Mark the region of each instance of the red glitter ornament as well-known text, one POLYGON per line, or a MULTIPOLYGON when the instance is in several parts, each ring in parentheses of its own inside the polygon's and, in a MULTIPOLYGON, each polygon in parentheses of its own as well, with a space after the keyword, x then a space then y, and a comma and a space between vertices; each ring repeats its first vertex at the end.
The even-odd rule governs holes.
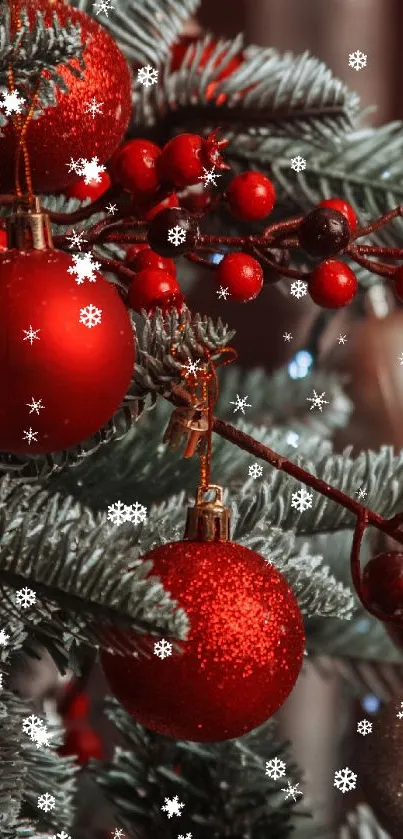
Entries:
MULTIPOLYGON (((82 79, 76 79, 70 71, 61 65, 57 69, 67 85, 69 91, 65 94, 58 88, 56 92, 57 106, 45 108, 43 115, 29 123, 26 137, 28 153, 31 164, 34 192, 51 192, 62 190, 77 180, 77 174, 67 167, 71 160, 98 158, 99 163, 103 164, 110 158, 125 134, 131 114, 131 79, 129 67, 113 38, 98 22, 81 11, 59 0, 32 0, 25 4, 29 19, 32 23, 38 10, 44 15, 45 24, 51 25, 53 12, 57 13, 61 25, 65 25, 69 18, 75 24, 80 24, 82 40, 86 45, 83 54, 85 65, 82 79), (87 107, 95 97, 96 102, 102 103, 101 112, 92 117, 87 107)), ((2 163, 0 175, 0 191, 5 192, 14 190, 14 162, 17 143, 11 118, 0 136, 0 155, 2 163)))
POLYGON ((241 736, 262 723, 278 710, 294 686, 301 667, 305 641, 302 618, 297 601, 287 582, 277 569, 252 550, 228 541, 178 541, 155 548, 144 557, 144 562, 153 561, 152 575, 157 575, 178 605, 186 611, 191 627, 187 641, 181 644, 183 651, 161 659, 152 654, 156 638, 149 638, 150 657, 124 657, 103 652, 100 659, 112 692, 135 719, 147 728, 172 738, 194 741, 218 741, 241 736))

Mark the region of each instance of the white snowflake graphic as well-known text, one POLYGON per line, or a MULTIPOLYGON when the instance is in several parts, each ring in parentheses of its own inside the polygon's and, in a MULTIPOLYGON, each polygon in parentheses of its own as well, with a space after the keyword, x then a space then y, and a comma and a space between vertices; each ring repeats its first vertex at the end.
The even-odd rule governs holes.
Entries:
POLYGON ((54 809, 56 801, 55 797, 47 793, 45 793, 38 797, 38 808, 43 810, 44 812, 48 812, 54 809))
POLYGON ((114 215, 117 210, 117 205, 115 204, 111 204, 110 202, 110 204, 105 207, 105 208, 109 214, 114 215))
POLYGON ((185 835, 182 834, 178 835, 178 839, 192 839, 192 833, 189 832, 185 835))
POLYGON ((0 693, 3 689, 3 675, 4 674, 0 673, 0 693))
POLYGON ((80 317, 79 322, 85 325, 86 327, 91 328, 101 323, 102 310, 96 307, 90 304, 80 310, 80 317))
POLYGON ((356 788, 357 775, 351 770, 346 766, 344 769, 336 771, 334 777, 334 786, 342 792, 343 794, 356 788))
POLYGON ((217 186, 216 178, 220 177, 222 175, 216 171, 214 167, 210 170, 203 167, 203 175, 199 176, 199 180, 204 180, 204 187, 206 187, 210 184, 214 186, 217 186))
POLYGON ((33 714, 23 719, 22 726, 23 731, 30 737, 30 739, 34 740, 38 731, 44 728, 44 724, 42 720, 38 717, 33 714))
POLYGON ((23 433, 23 440, 27 441, 29 446, 33 442, 38 442, 38 432, 33 431, 32 427, 31 426, 28 430, 24 430, 23 433))
POLYGON ((86 112, 91 114, 94 120, 96 114, 102 114, 102 108, 104 103, 102 102, 97 102, 96 98, 94 96, 91 101, 86 103, 86 112))
POLYGON ((71 839, 71 835, 67 834, 64 830, 60 832, 49 837, 49 839, 71 839))
POLYGON ((401 367, 403 364, 403 351, 398 358, 398 362, 399 360, 401 367))
POLYGON ((86 278, 90 282, 96 282, 97 279, 93 272, 100 269, 101 265, 99 262, 93 262, 93 258, 91 253, 86 253, 84 254, 74 254, 72 257, 74 264, 67 269, 68 274, 75 275, 75 280, 78 285, 83 284, 86 278))
POLYGON ((290 287, 290 291, 291 295, 298 299, 299 299, 307 294, 308 285, 305 281, 297 280, 292 283, 290 287))
POLYGON ((229 295, 230 297, 230 293, 228 287, 226 287, 220 286, 218 290, 217 291, 218 298, 226 300, 229 295))
MULTIPOLYGON (((403 710, 400 710, 396 715, 397 718, 399 719, 403 719, 403 710)), ((403 709, 403 702, 400 703, 401 709, 403 709)))
POLYGON ((373 724, 369 721, 365 719, 360 721, 359 721, 357 725, 357 732, 362 735, 365 736, 371 733, 372 733, 373 724))
POLYGON ((229 403, 236 406, 234 409, 233 413, 236 413, 239 409, 244 415, 245 413, 245 408, 248 407, 252 407, 251 404, 247 403, 248 396, 243 397, 241 398, 237 393, 236 397, 236 401, 235 402, 233 401, 229 403))
POLYGON ((49 746, 50 744, 50 735, 45 725, 43 728, 38 728, 35 733, 35 736, 32 738, 36 744, 38 750, 42 745, 49 746))
POLYGON ((70 172, 73 171, 84 178, 84 181, 87 185, 101 182, 100 173, 106 171, 106 166, 99 164, 98 157, 94 157, 90 160, 83 158, 75 161, 72 157, 69 164, 67 164, 70 172))
POLYGON ((285 762, 276 757, 266 762, 265 774, 269 776, 271 779, 276 780, 284 776, 286 772, 286 766, 285 762))
POLYGON ((0 632, 0 647, 4 647, 7 646, 10 638, 9 634, 3 629, 1 629, 0 632))
POLYGON ((162 660, 172 655, 172 644, 164 639, 162 639, 159 641, 154 643, 154 654, 162 660))
POLYGON ((291 341, 293 337, 291 333, 287 332, 285 332, 282 337, 286 342, 290 342, 291 341))
POLYGON ((250 464, 248 471, 250 477, 254 478, 254 479, 262 476, 263 472, 263 468, 260 464, 256 463, 255 463, 251 465, 250 464))
POLYGON ((34 340, 40 340, 40 338, 38 338, 38 334, 41 330, 40 329, 34 330, 32 326, 30 325, 28 330, 22 330, 25 334, 24 341, 28 340, 32 346, 34 340))
POLYGON ((15 597, 16 604, 21 607, 25 609, 35 604, 36 600, 36 596, 35 592, 27 587, 17 590, 15 597))
POLYGON ((367 55, 360 51, 361 50, 357 50, 349 54, 349 63, 348 61, 349 66, 357 71, 361 70, 367 66, 367 55))
POLYGON ((188 363, 183 365, 182 364, 182 368, 185 372, 185 376, 191 375, 197 378, 197 374, 201 372, 200 367, 200 358, 193 361, 188 357, 188 363))
POLYGON ((5 109, 7 115, 11 115, 11 113, 21 113, 22 106, 25 102, 24 98, 20 96, 18 92, 15 90, 11 92, 4 92, 2 95, 2 100, 0 103, 0 107, 5 109))
POLYGON ((76 249, 81 250, 82 244, 89 242, 84 238, 85 231, 76 232, 74 228, 73 228, 70 236, 66 236, 66 239, 72 243, 69 246, 70 249, 76 249))
POLYGON ((112 835, 112 839, 123 839, 123 830, 121 829, 115 828, 113 833, 112 835))
POLYGON ((291 159, 291 160, 290 164, 292 169, 298 173, 304 171, 306 168, 306 161, 302 156, 298 155, 291 159))
POLYGON ((168 819, 175 815, 176 816, 181 816, 181 811, 185 805, 179 801, 177 794, 173 799, 166 798, 164 799, 165 803, 161 808, 162 811, 167 813, 168 819))
POLYGON ((313 393, 313 397, 308 397, 306 401, 309 401, 313 403, 310 409, 312 411, 316 406, 321 412, 324 404, 329 404, 329 402, 323 398, 325 395, 325 391, 319 396, 314 388, 313 393))
POLYGON ((136 525, 145 522, 147 517, 147 508, 136 501, 132 504, 127 506, 126 512, 127 518, 126 520, 136 525))
POLYGON ((33 396, 30 403, 26 403, 27 407, 31 408, 30 409, 29 413, 35 413, 39 415, 40 411, 41 410, 45 408, 45 407, 42 403, 42 399, 35 400, 33 396))
POLYGON ((362 500, 366 498, 367 492, 366 490, 362 488, 358 488, 358 489, 356 492, 357 495, 359 500, 362 500))
POLYGON ((108 12, 113 10, 114 6, 111 0, 96 0, 93 4, 93 8, 97 16, 102 12, 108 17, 108 12))
POLYGON ((345 344, 347 340, 347 336, 340 333, 338 341, 339 344, 345 344))
POLYGON ((154 68, 150 65, 147 65, 138 69, 137 77, 139 82, 145 87, 149 87, 157 83, 158 79, 158 70, 154 68))
POLYGON ((168 241, 172 244, 177 247, 181 244, 185 243, 186 239, 186 232, 183 228, 178 225, 174 227, 169 229, 168 234, 168 241))
POLYGON ((287 443, 297 449, 299 441, 299 436, 296 432, 292 431, 291 431, 287 434, 286 441, 287 443))
POLYGON ((295 803, 298 795, 302 796, 303 792, 298 789, 299 785, 299 782, 294 785, 292 785, 289 780, 287 783, 287 788, 283 788, 280 790, 286 793, 285 800, 292 797, 295 803))
POLYGON ((312 507, 312 500, 313 498, 312 493, 308 492, 305 488, 301 488, 301 489, 293 493, 291 497, 292 499, 291 503, 291 507, 296 508, 299 512, 303 512, 308 509, 312 507))
POLYGON ((108 506, 107 519, 112 522, 115 526, 119 526, 128 520, 127 517, 127 513, 128 507, 119 500, 116 502, 108 506))

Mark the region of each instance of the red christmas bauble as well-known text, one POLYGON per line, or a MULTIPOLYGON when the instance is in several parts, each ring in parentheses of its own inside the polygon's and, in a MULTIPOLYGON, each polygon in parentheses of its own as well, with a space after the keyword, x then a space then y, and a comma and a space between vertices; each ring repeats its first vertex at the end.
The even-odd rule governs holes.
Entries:
POLYGON ((305 641, 302 618, 296 598, 282 575, 254 551, 231 542, 207 542, 179 541, 154 548, 143 560, 153 562, 152 575, 157 575, 178 605, 186 611, 190 622, 189 637, 181 646, 183 651, 161 659, 152 653, 155 638, 149 638, 150 657, 123 657, 104 652, 101 656, 104 672, 113 693, 136 720, 147 728, 172 738, 194 741, 217 741, 241 736, 265 721, 281 706, 294 686, 301 667, 305 641))
POLYGON ((95 282, 84 281, 79 285, 68 269, 73 267, 73 258, 67 254, 53 249, 21 251, 13 249, 0 254, 0 387, 7 398, 0 401, 0 450, 31 455, 61 450, 82 442, 102 427, 118 409, 129 387, 134 363, 133 331, 126 309, 115 288, 95 271, 95 282))
MULTIPOLYGON (((45 24, 51 24, 53 11, 57 13, 61 26, 69 19, 75 24, 80 24, 82 41, 87 43, 82 55, 86 66, 81 81, 61 65, 56 69, 68 86, 68 93, 63 93, 58 87, 56 91, 57 106, 46 108, 38 119, 31 120, 26 135, 28 152, 32 170, 33 187, 35 192, 51 192, 62 190, 77 180, 77 174, 67 167, 71 160, 98 158, 99 163, 103 164, 110 158, 125 134, 131 114, 131 77, 128 65, 114 40, 104 27, 83 12, 59 0, 31 0, 26 5, 28 16, 32 23, 37 10, 44 14, 45 24), (87 110, 93 99, 102 104, 101 111, 93 116, 87 110)), ((16 137, 11 119, 2 130, 4 136, 0 136, 0 156, 2 163, 0 174, 0 188, 3 193, 14 189, 14 161, 16 149, 16 137)))
POLYGON ((348 305, 356 295, 358 287, 358 282, 356 276, 350 267, 346 264, 336 260, 329 259, 320 263, 314 271, 310 275, 308 283, 308 292, 314 302, 323 307, 331 309, 338 308, 348 305))
POLYGON ((110 165, 113 180, 120 184, 137 198, 143 199, 154 194, 159 185, 157 169, 157 161, 161 154, 161 148, 154 143, 146 139, 133 139, 126 143, 116 152, 110 165))
POLYGON ((217 281, 220 285, 228 288, 230 294, 234 299, 245 302, 255 299, 261 290, 263 285, 263 270, 259 262, 255 259, 247 254, 240 252, 234 252, 226 255, 219 265, 216 274, 217 281))
POLYGON ((350 204, 343 199, 337 198, 333 198, 329 199, 322 200, 318 205, 318 207, 328 207, 342 213, 348 221, 351 232, 353 232, 357 225, 357 217, 354 210, 350 204))
POLYGON ((268 178, 259 172, 251 171, 246 171, 234 177, 231 181, 227 189, 227 196, 228 204, 232 214, 238 219, 242 221, 254 221, 262 219, 268 215, 272 210, 274 206, 276 197, 274 185, 268 178))
POLYGON ((149 268, 162 270, 176 276, 176 265, 173 259, 163 256, 153 251, 147 244, 139 250, 137 245, 128 247, 125 258, 125 262, 131 270, 138 272, 149 268))
POLYGON ((87 726, 83 728, 71 729, 67 732, 63 745, 57 753, 61 756, 71 756, 76 757, 77 762, 82 765, 88 763, 90 759, 95 759, 102 760, 104 757, 104 751, 102 741, 96 732, 87 726))
POLYGON ((107 171, 100 172, 99 181, 93 180, 87 184, 84 178, 82 178, 72 185, 67 188, 65 192, 68 197, 74 197, 82 201, 83 201, 89 198, 94 201, 104 193, 108 189, 111 184, 111 180, 107 171))
POLYGON ((134 311, 140 312, 144 309, 149 313, 158 307, 164 312, 173 307, 180 309, 183 304, 184 298, 175 276, 169 271, 156 268, 145 268, 139 272, 128 288, 127 303, 134 311))
POLYGON ((391 552, 381 553, 372 558, 364 568, 362 583, 364 596, 369 604, 381 610, 386 616, 399 618, 403 619, 403 552, 391 552))

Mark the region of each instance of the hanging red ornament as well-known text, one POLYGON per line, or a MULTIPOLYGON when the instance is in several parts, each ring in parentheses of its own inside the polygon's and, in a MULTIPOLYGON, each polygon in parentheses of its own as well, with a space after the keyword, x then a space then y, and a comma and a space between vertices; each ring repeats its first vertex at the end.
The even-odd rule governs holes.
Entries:
POLYGON ((256 552, 229 541, 229 510, 222 505, 221 487, 209 486, 217 494, 214 502, 205 501, 200 487, 195 507, 189 508, 185 540, 162 545, 149 552, 143 559, 153 563, 151 574, 158 576, 173 598, 187 613, 191 627, 187 641, 181 643, 182 653, 175 653, 162 660, 152 652, 155 639, 149 638, 150 656, 134 658, 101 653, 102 665, 112 692, 135 719, 147 728, 172 738, 194 741, 218 741, 241 736, 266 721, 283 703, 294 686, 301 667, 305 641, 302 618, 296 598, 281 573, 256 552))
POLYGON ((78 444, 99 430, 118 409, 129 387, 134 363, 133 332, 129 317, 116 289, 94 269, 92 282, 74 275, 75 264, 71 255, 52 249, 48 215, 40 211, 40 202, 36 199, 34 212, 18 210, 8 218, 9 250, 0 256, 0 386, 8 397, 0 402, 0 449, 17 454, 34 454, 56 451, 78 444))
POLYGON ((93 180, 86 184, 85 178, 82 178, 67 188, 65 192, 68 197, 73 197, 83 201, 89 198, 94 201, 104 193, 111 186, 111 180, 107 171, 100 173, 99 180, 93 180))
MULTIPOLYGON (((62 26, 70 19, 74 24, 80 24, 82 40, 86 45, 83 54, 85 69, 81 80, 76 78, 63 66, 58 67, 58 72, 68 87, 68 93, 56 90, 57 106, 46 108, 40 117, 30 122, 26 135, 28 151, 32 169, 33 187, 36 192, 53 192, 63 189, 77 180, 77 174, 67 166, 72 160, 90 160, 96 156, 100 164, 106 163, 121 141, 126 131, 131 114, 131 77, 128 65, 114 40, 103 26, 83 12, 59 0, 31 0, 25 6, 31 24, 38 10, 44 15, 45 24, 50 25, 55 11, 62 26), (101 105, 101 112, 92 116, 88 109, 93 99, 101 105)), ((3 193, 14 189, 14 163, 16 148, 16 138, 11 119, 2 130, 0 141, 0 155, 2 163, 0 175, 0 188, 3 193)))

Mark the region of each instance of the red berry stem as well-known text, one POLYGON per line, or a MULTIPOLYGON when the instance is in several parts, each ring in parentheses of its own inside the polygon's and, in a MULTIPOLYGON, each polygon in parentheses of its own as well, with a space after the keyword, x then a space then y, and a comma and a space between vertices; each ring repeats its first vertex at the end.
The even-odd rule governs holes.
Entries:
POLYGON ((392 277, 396 271, 396 267, 385 263, 375 262, 361 255, 354 246, 351 246, 347 249, 347 253, 359 264, 371 272, 387 278, 392 277))
POLYGON ((294 279, 307 280, 310 276, 310 272, 288 267, 281 265, 281 267, 274 261, 260 250, 259 248, 253 245, 250 248, 246 248, 247 253, 249 251, 255 255, 260 260, 276 271, 278 275, 271 282, 277 282, 281 280, 282 276, 294 279))

